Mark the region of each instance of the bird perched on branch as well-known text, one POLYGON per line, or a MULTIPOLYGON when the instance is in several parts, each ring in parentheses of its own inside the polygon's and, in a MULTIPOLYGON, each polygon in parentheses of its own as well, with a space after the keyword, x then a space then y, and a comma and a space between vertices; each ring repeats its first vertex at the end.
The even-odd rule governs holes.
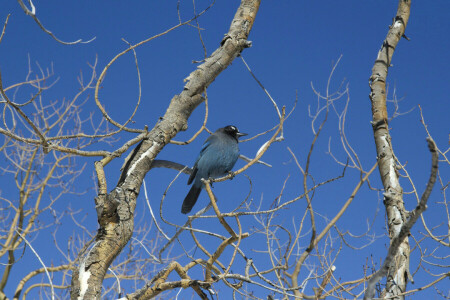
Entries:
POLYGON ((246 133, 242 133, 234 126, 230 125, 219 129, 215 132, 205 141, 198 157, 195 163, 191 174, 188 180, 188 185, 194 182, 182 205, 181 212, 185 214, 189 213, 196 202, 203 187, 202 179, 217 178, 225 175, 230 172, 239 157, 238 138, 247 135, 246 133))

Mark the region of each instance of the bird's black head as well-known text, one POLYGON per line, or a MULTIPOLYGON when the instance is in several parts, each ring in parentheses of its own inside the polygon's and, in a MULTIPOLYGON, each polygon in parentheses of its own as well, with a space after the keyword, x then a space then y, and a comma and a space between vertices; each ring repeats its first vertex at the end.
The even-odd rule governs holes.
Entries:
POLYGON ((229 125, 225 127, 218 130, 218 131, 222 131, 228 135, 238 140, 239 137, 247 135, 248 134, 239 132, 238 128, 232 125, 229 125))

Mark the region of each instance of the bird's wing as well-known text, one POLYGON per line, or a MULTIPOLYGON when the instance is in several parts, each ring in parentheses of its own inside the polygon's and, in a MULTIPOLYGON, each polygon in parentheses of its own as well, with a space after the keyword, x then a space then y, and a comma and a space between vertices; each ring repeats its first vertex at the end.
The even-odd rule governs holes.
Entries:
POLYGON ((190 185, 194 179, 196 175, 198 170, 197 165, 198 164, 195 164, 192 170, 192 172, 188 180, 187 184, 190 185))
POLYGON ((187 183, 188 185, 192 183, 197 173, 198 169, 198 163, 200 159, 205 152, 211 144, 211 143, 216 137, 213 135, 211 135, 211 136, 207 138, 202 147, 194 165, 192 172, 189 178, 187 183))

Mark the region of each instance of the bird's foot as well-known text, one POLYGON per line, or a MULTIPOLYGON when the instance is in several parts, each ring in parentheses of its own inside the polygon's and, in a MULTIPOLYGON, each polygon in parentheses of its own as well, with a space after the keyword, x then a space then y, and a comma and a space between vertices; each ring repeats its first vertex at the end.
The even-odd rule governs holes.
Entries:
POLYGON ((228 171, 228 175, 230 175, 230 180, 231 180, 237 175, 232 171, 228 171))

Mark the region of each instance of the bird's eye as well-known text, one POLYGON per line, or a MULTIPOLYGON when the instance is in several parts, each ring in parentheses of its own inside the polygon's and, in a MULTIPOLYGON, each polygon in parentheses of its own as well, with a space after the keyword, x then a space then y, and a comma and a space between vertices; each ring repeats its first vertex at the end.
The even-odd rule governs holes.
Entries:
POLYGON ((232 131, 238 131, 236 127, 232 126, 231 127, 232 131))

